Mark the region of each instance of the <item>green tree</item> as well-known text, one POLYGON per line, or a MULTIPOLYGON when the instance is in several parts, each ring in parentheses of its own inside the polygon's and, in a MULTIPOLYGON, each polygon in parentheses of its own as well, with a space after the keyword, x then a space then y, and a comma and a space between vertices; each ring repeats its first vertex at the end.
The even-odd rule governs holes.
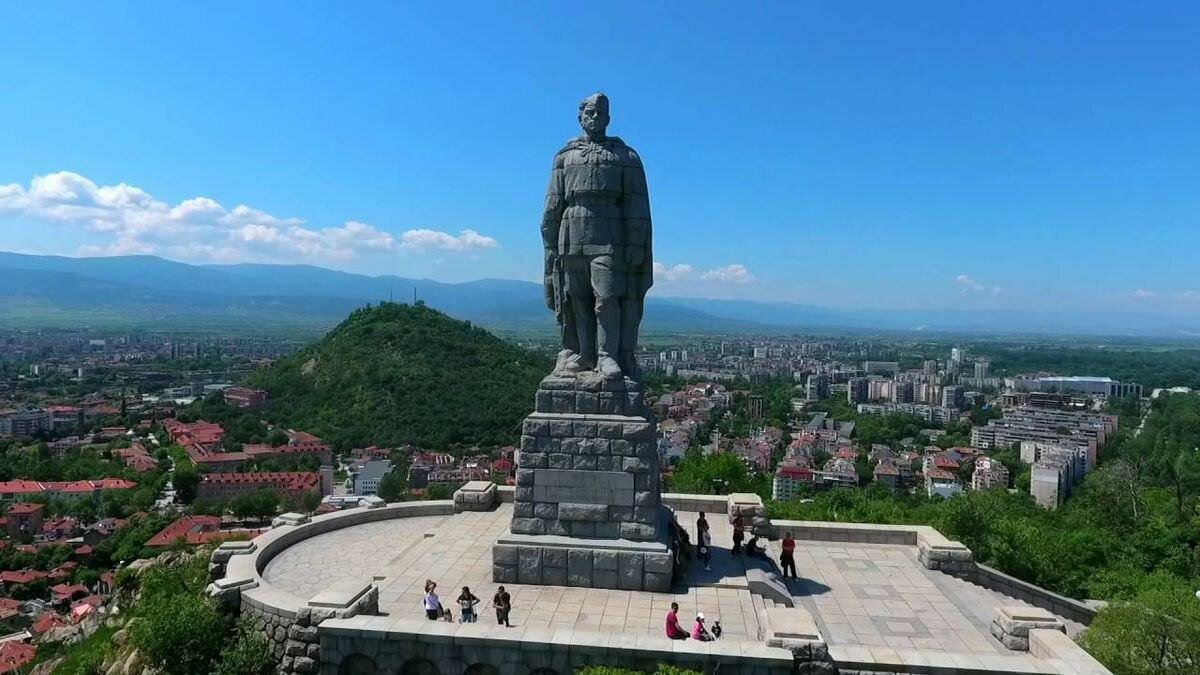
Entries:
POLYGON ((1082 636, 1082 645, 1094 656, 1113 672, 1138 675, 1195 673, 1200 660, 1200 600, 1193 595, 1194 589, 1177 581, 1165 581, 1160 585, 1146 590, 1130 601, 1114 603, 1099 612, 1089 628, 1082 636))
POLYGON ((670 486, 673 491, 697 494, 728 494, 734 492, 752 491, 755 487, 743 459, 739 456, 731 453, 716 453, 705 455, 698 449, 692 449, 677 463, 670 480, 670 486))
POLYGON ((408 487, 405 474, 393 469, 380 480, 377 490, 377 495, 385 501, 390 503, 404 500, 407 492, 408 487))
POLYGON ((247 619, 241 619, 237 625, 236 638, 232 646, 224 651, 215 669, 216 675, 269 675, 275 671, 276 664, 269 651, 267 643, 261 632, 256 629, 247 619))
POLYGON ((200 479, 200 471, 193 463, 177 463, 172 479, 172 484, 176 491, 178 500, 183 503, 189 504, 195 500, 200 479))

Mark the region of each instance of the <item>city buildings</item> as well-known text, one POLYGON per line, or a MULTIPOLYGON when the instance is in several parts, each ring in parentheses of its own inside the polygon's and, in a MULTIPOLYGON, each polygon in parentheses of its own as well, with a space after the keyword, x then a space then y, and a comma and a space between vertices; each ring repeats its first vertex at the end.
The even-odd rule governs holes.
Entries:
POLYGON ((222 500, 264 489, 268 489, 285 496, 298 499, 306 493, 314 493, 320 496, 331 493, 332 487, 323 485, 320 474, 313 472, 255 472, 239 473, 203 473, 197 489, 197 497, 201 499, 222 500))
POLYGON ((926 422, 931 423, 944 424, 956 422, 960 418, 960 413, 957 409, 940 406, 933 406, 924 404, 902 403, 893 403, 871 404, 858 404, 857 409, 858 414, 885 415, 899 414, 917 417, 926 422))
POLYGON ((223 394, 225 402, 236 407, 243 408, 256 408, 264 406, 268 401, 269 397, 268 392, 260 389, 255 389, 235 386, 231 386, 224 389, 223 394))
POLYGON ((353 474, 353 493, 360 496, 364 496, 377 494, 379 483, 392 469, 391 460, 383 459, 381 460, 368 460, 357 467, 353 474))
POLYGON ((866 403, 869 399, 869 387, 867 378, 863 377, 856 377, 848 379, 847 386, 847 402, 850 404, 866 403))
POLYGON ((42 503, 14 503, 5 513, 6 528, 10 536, 14 538, 31 537, 41 533, 45 508, 42 503))
POLYGON ((807 400, 814 401, 826 398, 830 395, 830 379, 828 375, 823 373, 817 373, 809 375, 807 383, 807 400))
POLYGON ((983 456, 976 459, 971 481, 971 486, 973 490, 1003 489, 1008 487, 1010 477, 1008 469, 998 460, 994 458, 983 456))
POLYGON ((899 363, 894 361, 865 361, 863 365, 863 369, 867 375, 873 375, 894 374, 900 371, 899 363))
POLYGON ((1108 377, 1084 376, 1063 376, 1039 375, 1037 376, 1019 376, 1006 379, 1006 386, 1010 389, 1016 391, 1068 393, 1078 393, 1109 398, 1142 397, 1142 386, 1135 383, 1123 383, 1108 377))

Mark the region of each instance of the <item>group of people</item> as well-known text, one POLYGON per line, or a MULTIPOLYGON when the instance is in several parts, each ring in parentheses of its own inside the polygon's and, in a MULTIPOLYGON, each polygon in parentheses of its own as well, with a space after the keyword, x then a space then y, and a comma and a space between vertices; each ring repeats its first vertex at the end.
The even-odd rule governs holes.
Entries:
POLYGON ((705 625, 706 618, 704 612, 697 612, 694 623, 690 633, 681 626, 678 617, 678 603, 672 602, 666 618, 666 637, 675 640, 685 640, 689 638, 701 641, 710 641, 720 638, 722 631, 719 620, 715 620, 711 631, 705 625))
MULTIPOLYGON (((741 555, 766 558, 765 548, 759 544, 759 536, 755 535, 743 546, 745 535, 745 525, 741 515, 736 515, 732 523, 733 528, 731 554, 736 556, 741 555)), ((704 512, 699 512, 697 520, 697 549, 698 559, 704 564, 706 572, 711 570, 712 541, 709 524, 704 512)), ((791 532, 786 532, 781 544, 780 563, 784 578, 797 578, 794 556, 795 542, 791 532)))
MULTIPOLYGON (((436 621, 440 619, 449 622, 453 622, 454 618, 451 610, 443 606, 436 590, 438 585, 433 580, 427 579, 424 586, 425 590, 423 605, 428 619, 436 621)), ((478 617, 475 607, 482 601, 470 591, 469 587, 463 586, 460 594, 456 600, 460 608, 459 623, 475 623, 478 617)), ((511 610, 511 596, 506 591, 504 586, 499 586, 497 592, 493 598, 493 606, 495 610, 498 624, 510 627, 509 617, 511 610)))

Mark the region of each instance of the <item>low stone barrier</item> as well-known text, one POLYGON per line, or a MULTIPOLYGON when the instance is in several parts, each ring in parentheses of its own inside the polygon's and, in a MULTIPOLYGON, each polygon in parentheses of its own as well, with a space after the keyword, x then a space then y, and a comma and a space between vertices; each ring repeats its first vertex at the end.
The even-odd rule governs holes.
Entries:
POLYGON ((723 640, 713 642, 673 641, 658 636, 604 633, 566 628, 555 630, 527 629, 500 629, 487 623, 455 624, 407 618, 360 616, 343 620, 329 619, 318 628, 326 674, 351 673, 362 675, 415 672, 445 675, 464 673, 502 673, 516 675, 569 675, 579 668, 589 666, 621 667, 652 672, 662 663, 703 671, 737 675, 786 675, 795 672, 792 652, 755 643, 723 640))
POLYGON ((696 512, 703 512, 707 514, 726 513, 728 501, 728 495, 699 495, 675 493, 663 493, 661 499, 662 503, 677 511, 696 512))
POLYGON ((1084 625, 1090 625, 1097 613, 1097 609, 1084 602, 1067 597, 1013 577, 981 563, 976 563, 972 580, 979 585, 1018 599, 1084 625))
POLYGON ((1111 675, 1111 672, 1062 632, 1057 630, 1043 629, 1031 629, 1028 635, 1028 650, 1031 655, 1048 664, 1057 667, 1057 672, 1078 675, 1111 675))
POLYGON ((488 511, 494 509, 499 502, 497 495, 496 485, 490 481, 469 481, 453 494, 453 500, 456 512, 467 511, 488 511))

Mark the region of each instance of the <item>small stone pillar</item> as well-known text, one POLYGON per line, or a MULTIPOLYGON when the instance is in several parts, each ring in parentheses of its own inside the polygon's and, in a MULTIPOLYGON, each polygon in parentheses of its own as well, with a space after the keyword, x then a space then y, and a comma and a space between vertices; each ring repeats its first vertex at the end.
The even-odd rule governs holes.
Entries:
POLYGON ((740 515, 747 529, 754 535, 770 537, 771 533, 771 528, 767 515, 765 506, 760 496, 753 493, 733 493, 728 496, 727 505, 728 520, 732 524, 736 516, 740 515))
POLYGON ((272 521, 272 527, 287 526, 297 526, 310 522, 310 518, 308 515, 294 512, 288 512, 275 517, 272 521))
POLYGON ((1041 608, 1022 606, 1003 606, 995 608, 990 632, 1010 650, 1029 651, 1029 630, 1034 629, 1047 629, 1065 632, 1065 626, 1056 616, 1041 608))
POLYGON ((471 511, 489 511, 495 508, 498 501, 498 496, 496 485, 489 481, 478 480, 480 481, 469 481, 453 494, 454 508, 456 512, 471 511))

